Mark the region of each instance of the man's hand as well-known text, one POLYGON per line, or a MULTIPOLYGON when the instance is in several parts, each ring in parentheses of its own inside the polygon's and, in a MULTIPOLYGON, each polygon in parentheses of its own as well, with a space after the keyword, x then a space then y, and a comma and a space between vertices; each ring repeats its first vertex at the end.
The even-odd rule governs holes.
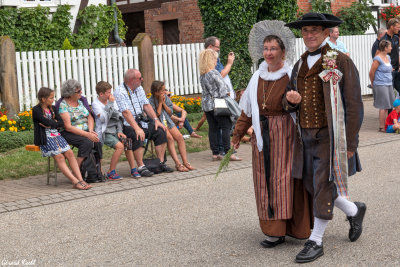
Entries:
POLYGON ((159 129, 157 128, 160 127, 165 131, 166 131, 166 128, 164 124, 162 123, 157 119, 156 121, 155 119, 155 130, 159 129))
POLYGON ((120 132, 117 134, 118 138, 122 139, 126 139, 126 135, 120 132))
POLYGON ((143 130, 138 126, 134 129, 134 130, 136 134, 136 140, 144 141, 145 139, 145 134, 143 130))
POLYGON ((299 104, 301 101, 301 95, 296 91, 292 90, 287 92, 286 97, 287 101, 293 104, 299 104))
POLYGON ((228 55, 227 64, 228 64, 232 65, 235 59, 235 57, 234 52, 231 51, 228 55))

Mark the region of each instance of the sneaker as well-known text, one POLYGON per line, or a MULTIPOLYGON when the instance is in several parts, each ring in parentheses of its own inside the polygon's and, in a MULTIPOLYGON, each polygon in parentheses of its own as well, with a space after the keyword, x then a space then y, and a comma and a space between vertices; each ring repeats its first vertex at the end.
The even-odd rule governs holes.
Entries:
POLYGON ((141 166, 143 167, 138 168, 138 172, 141 176, 142 177, 150 177, 154 175, 154 173, 148 170, 146 166, 141 166))
POLYGON ((138 169, 135 168, 131 169, 131 177, 138 178, 142 177, 141 176, 137 170, 138 169))
POLYGON ((115 170, 111 170, 113 171, 107 172, 107 178, 110 180, 119 180, 123 179, 122 177, 117 174, 115 170))
POLYGON ((174 171, 173 169, 169 167, 164 163, 161 163, 160 161, 161 169, 162 167, 162 172, 170 173, 174 171))

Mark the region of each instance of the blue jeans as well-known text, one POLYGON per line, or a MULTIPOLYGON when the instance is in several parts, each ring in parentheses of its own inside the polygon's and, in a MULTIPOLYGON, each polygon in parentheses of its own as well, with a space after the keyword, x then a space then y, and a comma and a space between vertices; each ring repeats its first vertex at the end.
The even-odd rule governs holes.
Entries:
MULTIPOLYGON (((184 126, 184 128, 190 133, 188 134, 192 134, 193 130, 194 131, 189 122, 185 117, 184 126)), ((182 113, 181 115, 181 112, 177 112, 176 115, 179 117, 181 117, 182 113)))

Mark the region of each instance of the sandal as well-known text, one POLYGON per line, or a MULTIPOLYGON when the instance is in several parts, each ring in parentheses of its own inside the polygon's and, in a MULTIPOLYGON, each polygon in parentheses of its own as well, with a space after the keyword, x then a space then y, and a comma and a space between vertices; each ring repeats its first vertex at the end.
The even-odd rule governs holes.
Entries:
POLYGON ((189 162, 187 162, 183 164, 189 171, 194 170, 196 170, 196 168, 192 166, 189 162))
POLYGON ((189 170, 182 164, 177 164, 176 166, 176 170, 180 172, 188 172, 189 170))
POLYGON ((386 132, 384 128, 379 128, 378 132, 384 132, 385 133, 386 132))
POLYGON ((217 161, 222 160, 223 157, 220 155, 213 155, 212 157, 212 161, 217 161))
POLYGON ((73 185, 73 188, 80 190, 85 190, 89 189, 87 187, 83 182, 84 181, 80 181, 76 183, 73 185))
POLYGON ((243 160, 236 155, 237 154, 232 154, 231 158, 230 156, 230 161, 240 161, 243 160))
POLYGON ((92 186, 84 181, 81 181, 86 187, 88 189, 92 188, 92 186))

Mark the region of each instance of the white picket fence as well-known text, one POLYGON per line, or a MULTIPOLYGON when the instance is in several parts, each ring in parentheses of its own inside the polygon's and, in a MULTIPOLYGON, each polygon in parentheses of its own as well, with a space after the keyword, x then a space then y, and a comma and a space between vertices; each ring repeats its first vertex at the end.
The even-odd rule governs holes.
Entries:
POLYGON ((159 45, 153 47, 155 68, 155 79, 165 81, 166 85, 166 88, 176 95, 184 95, 201 93, 201 87, 199 79, 198 56, 201 50, 204 49, 204 43, 194 43, 190 44, 170 45, 159 45))
POLYGON ((90 103, 96 95, 95 86, 98 81, 108 81, 114 88, 122 82, 124 71, 129 68, 139 68, 138 55, 137 47, 121 47, 119 48, 85 49, 81 50, 72 50, 21 52, 16 52, 17 80, 17 85, 20 98, 20 107, 23 111, 24 106, 29 108, 37 103, 36 98, 37 93, 41 86, 48 87, 54 89, 56 100, 61 96, 60 91, 62 82, 68 79, 76 79, 81 83, 83 92, 90 103))
MULTIPOLYGON (((60 98, 60 88, 63 81, 72 78, 77 80, 82 84, 83 94, 88 97, 90 104, 96 95, 95 84, 101 80, 107 81, 112 84, 114 88, 123 81, 123 74, 129 68, 139 68, 138 51, 136 47, 123 47, 121 48, 110 48, 75 50, 20 52, 16 53, 17 73, 18 90, 20 98, 20 108, 29 107, 36 104, 36 95, 39 88, 45 86, 55 89, 56 98, 60 98)), ((165 81, 167 88, 177 95, 184 95, 201 93, 198 64, 198 55, 203 48, 204 43, 191 43, 193 44, 163 45, 153 46, 155 71, 155 79, 165 81)), ((371 54, 371 48, 376 35, 362 35, 358 36, 340 36, 341 41, 345 43, 350 52, 350 56, 359 70, 362 94, 366 95, 372 93, 371 89, 367 87, 369 83, 369 69, 372 63, 371 54)), ((302 39, 296 39, 296 59, 306 50, 302 39)))

